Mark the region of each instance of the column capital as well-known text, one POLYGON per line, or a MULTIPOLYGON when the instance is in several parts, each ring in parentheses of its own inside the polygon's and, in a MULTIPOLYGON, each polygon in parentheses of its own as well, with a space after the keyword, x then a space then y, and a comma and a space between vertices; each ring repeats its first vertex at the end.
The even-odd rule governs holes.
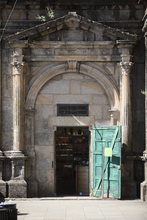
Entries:
POLYGON ((12 73, 12 75, 18 75, 22 73, 24 64, 23 59, 24 55, 22 55, 22 49, 20 48, 13 48, 12 54, 11 58, 12 60, 11 64, 14 69, 12 73))
POLYGON ((122 74, 125 75, 129 75, 131 71, 132 65, 133 67, 133 62, 120 62, 120 66, 122 70, 122 74))

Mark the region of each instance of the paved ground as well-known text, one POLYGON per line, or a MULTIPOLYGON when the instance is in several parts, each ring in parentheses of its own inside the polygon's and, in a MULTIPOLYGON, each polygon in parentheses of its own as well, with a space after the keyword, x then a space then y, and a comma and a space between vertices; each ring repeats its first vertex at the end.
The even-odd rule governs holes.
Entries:
POLYGON ((113 220, 147 220, 147 203, 139 200, 82 200, 81 198, 69 199, 36 199, 16 200, 17 207, 19 212, 18 216, 18 220, 113 220))

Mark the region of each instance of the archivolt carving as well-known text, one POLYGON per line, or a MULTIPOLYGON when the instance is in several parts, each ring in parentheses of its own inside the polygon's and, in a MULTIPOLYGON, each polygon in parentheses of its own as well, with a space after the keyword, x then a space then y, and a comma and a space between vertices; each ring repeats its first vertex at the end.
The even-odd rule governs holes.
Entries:
MULTIPOLYGON (((41 88, 50 80, 54 77, 60 74, 62 74, 68 72, 67 69, 66 63, 57 63, 53 65, 48 65, 41 69, 35 77, 31 80, 30 85, 26 99, 26 109, 33 109, 35 105, 36 98, 41 88)), ((79 72, 86 75, 91 77, 95 79, 101 85, 105 91, 108 97, 109 102, 112 110, 119 110, 119 101, 120 103, 119 96, 119 91, 117 87, 114 82, 115 81, 112 81, 100 67, 96 68, 87 64, 81 64, 80 67, 79 72)))

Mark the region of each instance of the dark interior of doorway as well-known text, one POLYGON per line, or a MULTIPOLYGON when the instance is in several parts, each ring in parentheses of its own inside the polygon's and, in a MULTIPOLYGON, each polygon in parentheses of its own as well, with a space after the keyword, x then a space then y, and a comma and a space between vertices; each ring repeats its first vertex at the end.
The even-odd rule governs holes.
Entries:
POLYGON ((86 195, 84 196, 89 195, 89 128, 87 127, 57 127, 57 129, 55 133, 56 159, 56 192, 57 196, 65 195, 63 196, 86 195))

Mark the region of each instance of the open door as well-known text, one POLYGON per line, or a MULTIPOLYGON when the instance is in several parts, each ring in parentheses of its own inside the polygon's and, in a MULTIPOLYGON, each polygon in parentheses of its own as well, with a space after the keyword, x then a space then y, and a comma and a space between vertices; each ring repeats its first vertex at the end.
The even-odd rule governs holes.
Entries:
POLYGON ((115 198, 119 199, 121 196, 121 127, 117 126, 109 126, 105 127, 93 127, 93 181, 93 196, 104 198, 115 198))
POLYGON ((57 130, 55 134, 55 138, 56 160, 56 191, 57 195, 89 195, 89 128, 87 127, 57 127, 57 130))

